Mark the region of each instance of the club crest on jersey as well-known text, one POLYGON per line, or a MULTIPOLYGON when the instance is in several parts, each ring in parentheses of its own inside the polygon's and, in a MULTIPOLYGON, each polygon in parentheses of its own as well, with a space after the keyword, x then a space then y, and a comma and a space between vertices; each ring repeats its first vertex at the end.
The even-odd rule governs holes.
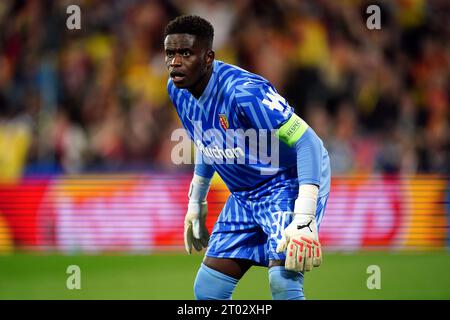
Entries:
POLYGON ((219 114, 219 120, 221 127, 225 130, 229 129, 229 122, 227 116, 224 114, 219 114))

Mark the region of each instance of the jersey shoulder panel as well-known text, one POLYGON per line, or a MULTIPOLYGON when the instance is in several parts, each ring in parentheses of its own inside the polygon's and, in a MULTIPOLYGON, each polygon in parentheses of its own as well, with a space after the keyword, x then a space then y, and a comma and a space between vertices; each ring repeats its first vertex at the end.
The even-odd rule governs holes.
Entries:
POLYGON ((234 102, 238 111, 247 121, 251 123, 253 127, 261 129, 277 129, 290 118, 294 111, 285 98, 280 95, 269 81, 262 77, 251 73, 246 73, 236 84, 234 88, 234 102))
POLYGON ((239 107, 239 99, 236 99, 236 94, 241 93, 240 87, 245 84, 252 83, 261 85, 264 83, 270 84, 267 80, 260 76, 234 65, 215 60, 217 61, 215 72, 217 72, 217 95, 221 101, 222 101, 242 116, 242 111, 239 107))

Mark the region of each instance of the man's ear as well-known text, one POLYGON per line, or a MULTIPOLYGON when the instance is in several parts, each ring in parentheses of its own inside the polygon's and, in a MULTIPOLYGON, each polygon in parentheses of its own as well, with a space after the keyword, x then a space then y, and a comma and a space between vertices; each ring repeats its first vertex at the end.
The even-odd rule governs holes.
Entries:
POLYGON ((215 52, 212 50, 208 50, 205 56, 206 61, 206 65, 208 69, 209 69, 214 61, 215 57, 215 52))

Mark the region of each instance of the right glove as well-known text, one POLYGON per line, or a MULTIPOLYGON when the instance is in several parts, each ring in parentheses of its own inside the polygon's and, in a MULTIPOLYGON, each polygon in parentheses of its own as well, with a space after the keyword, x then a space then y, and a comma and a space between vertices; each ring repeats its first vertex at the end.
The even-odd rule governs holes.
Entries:
POLYGON ((317 267, 321 265, 322 261, 322 254, 321 245, 319 241, 315 216, 311 216, 296 214, 292 222, 282 233, 282 238, 279 242, 277 248, 277 252, 284 252, 287 248, 285 266, 286 270, 289 270, 298 272, 311 271, 313 267, 317 267))
POLYGON ((310 271, 314 267, 320 266, 322 262, 322 254, 321 245, 319 241, 317 224, 316 219, 316 212, 319 186, 310 184, 304 184, 299 186, 299 194, 294 206, 294 216, 293 220, 282 232, 282 238, 278 243, 276 251, 280 253, 286 251, 285 269, 299 272, 310 271))
POLYGON ((199 202, 192 202, 190 201, 188 205, 188 209, 187 213, 185 217, 184 230, 184 238, 185 248, 188 254, 191 254, 192 250, 192 245, 198 251, 202 250, 202 248, 206 248, 208 244, 209 238, 209 233, 206 227, 207 201, 199 202))

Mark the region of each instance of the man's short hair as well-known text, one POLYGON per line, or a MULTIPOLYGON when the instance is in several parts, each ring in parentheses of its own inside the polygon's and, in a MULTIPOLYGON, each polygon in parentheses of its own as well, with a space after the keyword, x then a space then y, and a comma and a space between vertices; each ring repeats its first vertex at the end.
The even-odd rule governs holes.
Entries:
POLYGON ((200 39, 204 41, 212 48, 213 39, 214 35, 214 29, 211 23, 204 19, 198 16, 194 15, 184 15, 180 16, 169 22, 165 29, 164 38, 168 35, 173 34, 188 34, 193 35, 200 39))

